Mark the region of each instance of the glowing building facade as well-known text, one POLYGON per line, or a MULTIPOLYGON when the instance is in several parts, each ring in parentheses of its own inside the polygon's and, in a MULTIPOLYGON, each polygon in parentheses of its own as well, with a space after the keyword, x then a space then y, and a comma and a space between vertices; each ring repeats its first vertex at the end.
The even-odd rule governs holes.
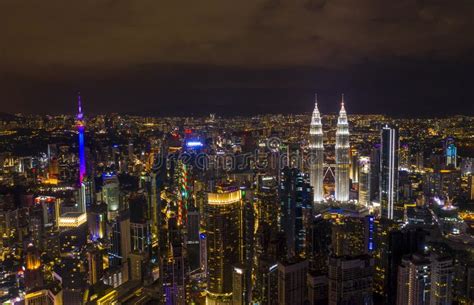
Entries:
POLYGON ((206 304, 231 304, 232 294, 232 279, 233 267, 239 260, 240 213, 242 204, 242 197, 240 189, 232 190, 228 189, 217 193, 208 193, 206 207, 206 227, 208 276, 208 288, 206 300, 206 304))
POLYGON ((398 181, 399 139, 397 130, 386 125, 381 129, 381 143, 380 166, 380 181, 379 185, 380 189, 379 191, 382 213, 382 217, 386 217, 388 219, 394 219, 394 208, 398 199, 398 181))
POLYGON ((76 123, 78 131, 79 151, 79 183, 82 184, 83 180, 86 175, 86 168, 85 147, 85 140, 84 136, 85 132, 85 124, 83 115, 82 110, 82 106, 81 97, 79 93, 78 98, 78 112, 76 118, 76 123))
POLYGON ((358 166, 359 170, 358 171, 359 182, 358 189, 359 187, 358 202, 361 205, 368 206, 370 203, 370 168, 371 166, 369 157, 360 156, 358 160, 358 166))
POLYGON ((314 203, 322 202, 324 197, 323 183, 324 173, 324 155, 323 136, 323 132, 321 118, 317 103, 317 100, 315 106, 312 117, 310 128, 310 141, 309 145, 311 157, 310 160, 310 183, 313 188, 313 199, 314 203))
POLYGON ((344 99, 341 105, 341 110, 340 110, 337 124, 335 153, 336 157, 335 184, 335 197, 336 201, 345 202, 349 201, 349 181, 350 159, 349 127, 348 122, 346 111, 344 107, 344 99))

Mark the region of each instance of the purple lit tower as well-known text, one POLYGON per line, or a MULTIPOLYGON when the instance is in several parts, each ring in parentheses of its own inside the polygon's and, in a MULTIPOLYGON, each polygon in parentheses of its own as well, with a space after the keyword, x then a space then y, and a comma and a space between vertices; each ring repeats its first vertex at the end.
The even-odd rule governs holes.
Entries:
POLYGON ((76 122, 78 131, 79 149, 79 182, 81 186, 84 178, 86 174, 86 169, 85 146, 84 136, 85 130, 85 123, 84 123, 82 110, 81 99, 80 93, 78 93, 78 112, 76 118, 76 122))

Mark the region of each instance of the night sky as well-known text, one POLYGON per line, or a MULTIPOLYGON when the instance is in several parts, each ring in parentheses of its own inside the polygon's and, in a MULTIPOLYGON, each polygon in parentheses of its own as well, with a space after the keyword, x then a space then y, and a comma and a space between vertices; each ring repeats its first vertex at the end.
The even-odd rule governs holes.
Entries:
POLYGON ((285 1, 269 0, 234 1, 230 0, 132 0, 84 0, 80 1, 46 0, 42 1, 0 0, 0 112, 51 113, 73 113, 75 109, 75 92, 81 90, 87 113, 121 113, 163 115, 202 115, 214 112, 221 115, 267 113, 301 113, 313 110, 313 93, 318 92, 321 112, 332 113, 337 112, 341 93, 345 93, 348 113, 384 113, 397 116, 422 116, 458 114, 474 114, 474 0, 289 0, 285 1))

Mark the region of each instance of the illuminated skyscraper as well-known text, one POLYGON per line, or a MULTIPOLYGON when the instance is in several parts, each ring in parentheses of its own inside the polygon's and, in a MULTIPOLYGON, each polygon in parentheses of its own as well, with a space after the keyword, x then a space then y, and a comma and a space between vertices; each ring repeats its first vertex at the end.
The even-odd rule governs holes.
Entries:
POLYGON ((349 128, 347 115, 344 106, 344 96, 342 96, 341 110, 340 110, 338 119, 336 135, 336 144, 335 149, 336 159, 335 182, 335 197, 336 201, 345 202, 349 201, 349 180, 350 158, 349 128))
POLYGON ((382 212, 382 217, 390 219, 394 219, 394 208, 398 200, 398 178, 399 142, 398 131, 386 125, 381 129, 381 142, 380 165, 380 182, 379 186, 380 188, 379 193, 382 212))
POLYGON ((84 137, 85 129, 85 124, 83 115, 82 110, 82 106, 80 92, 78 95, 78 112, 76 118, 76 123, 78 131, 79 151, 79 183, 82 184, 83 180, 86 175, 86 169, 85 146, 85 141, 84 137))
POLYGON ((310 128, 310 142, 309 146, 310 150, 310 183, 313 188, 313 199, 314 203, 323 201, 323 189, 324 167, 323 166, 324 160, 323 133, 321 119, 316 99, 315 107, 313 112, 312 117, 310 128))
POLYGON ((398 269, 397 292, 397 305, 426 305, 430 304, 431 272, 431 263, 429 259, 418 255, 412 255, 414 256, 404 258, 398 269))
POLYGON ((359 190, 358 199, 359 204, 366 206, 370 205, 370 169, 371 167, 370 162, 370 158, 361 156, 358 161, 358 165, 359 169, 358 171, 359 181, 359 187, 358 185, 359 190))
POLYGON ((450 137, 446 140, 445 146, 446 146, 445 150, 446 158, 446 165, 448 166, 457 167, 457 148, 454 142, 454 139, 450 137))
POLYGON ((37 249, 33 244, 29 244, 26 250, 26 260, 25 258, 26 263, 25 274, 25 286, 27 291, 36 288, 41 287, 44 283, 43 275, 41 269, 40 255, 37 249))
POLYGON ((116 175, 108 174, 104 174, 102 178, 103 178, 102 196, 102 200, 107 206, 108 215, 108 219, 112 219, 117 216, 120 208, 120 195, 119 180, 116 175))
POLYGON ((242 197, 240 189, 228 189, 215 193, 208 193, 206 207, 206 222, 207 246, 208 282, 206 304, 231 304, 232 296, 232 280, 233 266, 239 262, 239 246, 240 212, 242 204, 242 197))

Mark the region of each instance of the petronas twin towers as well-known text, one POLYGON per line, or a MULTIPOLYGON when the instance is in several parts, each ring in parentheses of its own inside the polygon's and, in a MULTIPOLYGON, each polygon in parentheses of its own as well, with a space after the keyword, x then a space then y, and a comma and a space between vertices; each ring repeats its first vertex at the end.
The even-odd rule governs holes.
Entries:
MULTIPOLYGON (((342 101, 337 124, 335 152, 336 159, 335 174, 335 201, 346 202, 349 200, 349 180, 350 158, 349 128, 347 114, 344 105, 344 96, 342 96, 342 101)), ((322 202, 324 198, 323 179, 324 181, 324 157, 323 132, 321 118, 316 99, 315 107, 312 116, 310 127, 310 137, 309 146, 311 155, 310 162, 310 183, 313 188, 314 194, 314 203, 322 202)))

